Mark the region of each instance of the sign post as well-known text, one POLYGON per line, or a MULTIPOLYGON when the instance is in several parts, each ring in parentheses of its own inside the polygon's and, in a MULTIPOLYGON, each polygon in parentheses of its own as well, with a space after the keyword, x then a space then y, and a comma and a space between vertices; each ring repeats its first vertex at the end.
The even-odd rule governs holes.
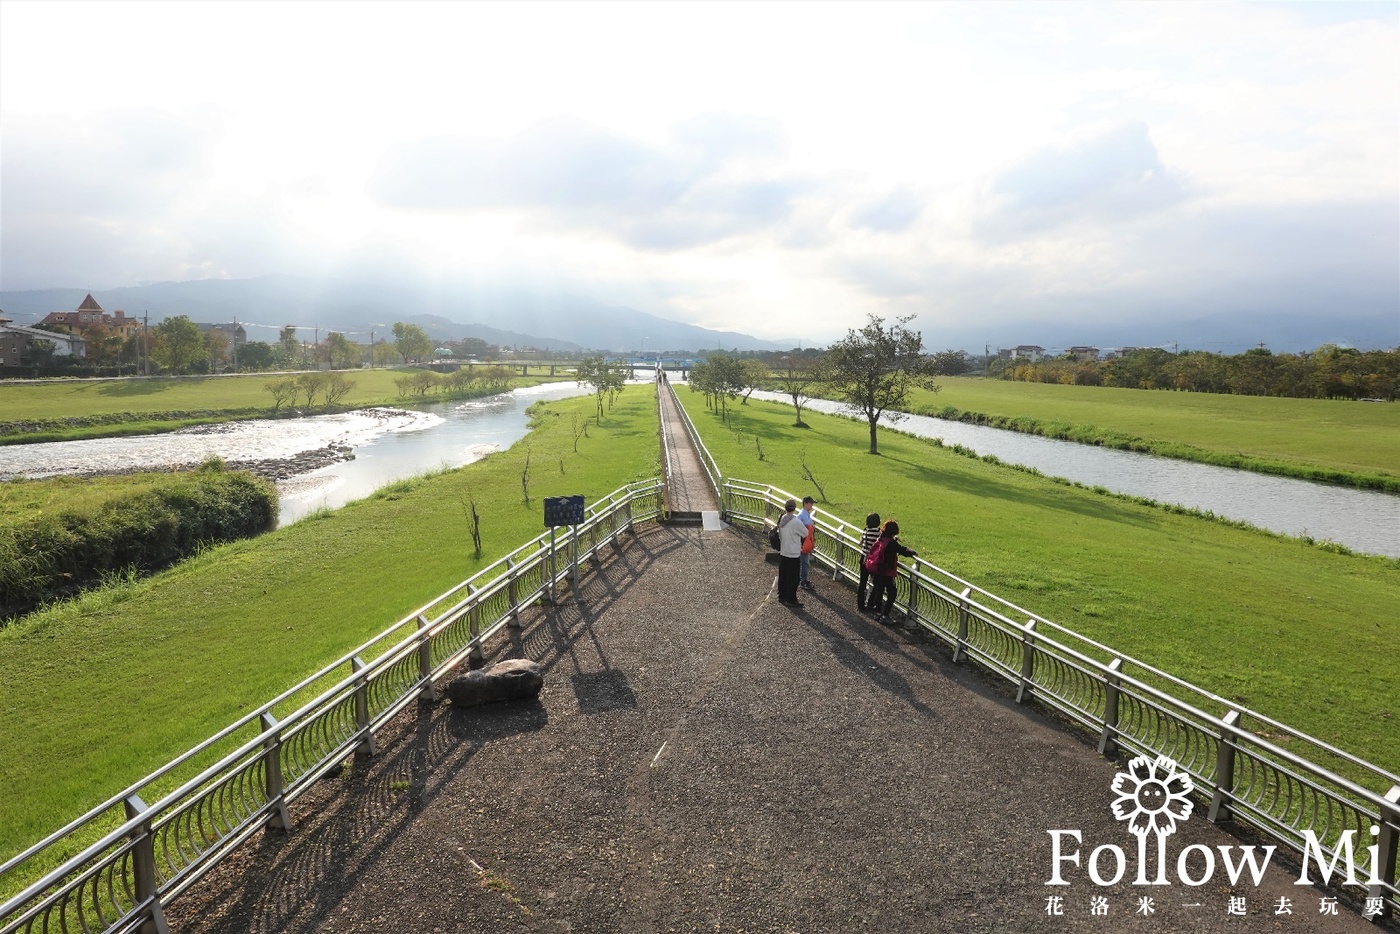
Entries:
POLYGON ((579 586, 578 569, 577 526, 584 522, 584 495, 559 497, 545 497, 544 502, 544 522, 550 529, 550 578, 548 596, 549 602, 553 603, 557 573, 555 546, 555 529, 560 526, 573 526, 573 533, 571 537, 572 551, 572 583, 576 600, 579 586))

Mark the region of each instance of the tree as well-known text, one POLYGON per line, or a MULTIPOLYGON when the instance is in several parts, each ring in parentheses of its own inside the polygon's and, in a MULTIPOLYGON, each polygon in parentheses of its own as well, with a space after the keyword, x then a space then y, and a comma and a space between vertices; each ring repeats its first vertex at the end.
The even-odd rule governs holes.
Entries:
POLYGON ((275 352, 273 346, 263 341, 245 343, 239 350, 239 365, 242 370, 262 371, 271 369, 275 358, 275 352))
POLYGON ((742 395, 741 404, 746 405, 749 397, 754 390, 763 387, 771 377, 769 369, 762 361, 754 358, 745 358, 739 361, 740 371, 740 380, 742 384, 742 395))
POLYGON ((279 330, 278 341, 283 351, 285 360, 289 363, 298 358, 299 348, 299 342, 297 336, 297 329, 295 325, 288 324, 279 330))
POLYGON ((387 366, 395 362, 397 352, 394 345, 384 341, 380 341, 373 344, 371 350, 371 361, 374 366, 387 366))
POLYGON ((781 362, 785 364, 785 372, 778 377, 778 383, 782 391, 792 400, 796 414, 794 427, 806 427, 801 416, 803 406, 811 399, 819 381, 820 374, 817 362, 814 358, 795 354, 784 355, 781 362))
POLYGON ((883 319, 871 313, 867 325, 858 331, 850 330, 845 338, 830 347, 823 361, 823 379, 849 408, 863 416, 869 425, 870 454, 878 454, 877 424, 881 414, 893 422, 904 418, 909 388, 920 387, 936 393, 939 388, 934 380, 934 364, 922 355, 922 334, 904 327, 913 315, 898 318, 888 327, 883 319))
POLYGON ((392 327, 392 332, 395 338, 395 346, 398 352, 406 361, 416 361, 432 353, 433 346, 432 342, 423 329, 417 325, 397 322, 392 327))
POLYGON ((622 390, 625 383, 625 374, 621 365, 611 363, 599 356, 590 356, 580 361, 576 369, 578 382, 590 387, 595 395, 597 407, 597 416, 600 421, 603 417, 605 397, 612 397, 622 390))
POLYGON ((359 346, 350 342, 343 333, 333 331, 328 334, 327 341, 327 351, 331 369, 345 369, 358 366, 361 355, 359 346))
POLYGON ((206 352, 206 361, 211 372, 217 372, 222 367, 226 368, 230 360, 230 352, 231 342, 228 334, 216 329, 212 329, 203 333, 206 352))
POLYGON ((937 373, 941 375, 960 375, 969 371, 970 367, 967 353, 962 350, 947 349, 933 355, 933 364, 937 373))
POLYGON ((208 351, 203 336, 196 325, 185 315, 167 318, 156 327, 155 340, 151 349, 151 356, 159 366, 176 373, 186 373, 208 361, 208 351))

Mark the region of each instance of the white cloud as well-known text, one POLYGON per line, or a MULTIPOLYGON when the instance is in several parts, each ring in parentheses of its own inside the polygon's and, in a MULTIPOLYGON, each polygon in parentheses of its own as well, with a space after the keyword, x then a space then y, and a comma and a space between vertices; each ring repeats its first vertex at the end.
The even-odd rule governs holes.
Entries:
POLYGON ((867 312, 916 312, 929 322, 1151 316, 1209 301, 1243 306, 1266 294, 1292 309, 1340 295, 1373 311, 1396 299, 1400 146, 1400 8, 1393 4, 1261 3, 921 3, 786 5, 578 3, 45 3, 3 0, 0 34, 0 288, 115 285, 159 278, 381 268, 384 275, 460 275, 543 282, 647 304, 643 310, 770 337, 836 338, 867 312))

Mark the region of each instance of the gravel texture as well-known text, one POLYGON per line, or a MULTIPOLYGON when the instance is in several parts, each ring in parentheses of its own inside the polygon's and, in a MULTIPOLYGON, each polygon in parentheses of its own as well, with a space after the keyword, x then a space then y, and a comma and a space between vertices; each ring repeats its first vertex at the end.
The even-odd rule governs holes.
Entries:
MULTIPOLYGON (((171 930, 219 932, 558 932, 1147 931, 1375 931, 1345 902, 1336 916, 1319 914, 1320 891, 1303 885, 1278 854, 1262 886, 1229 887, 1220 868, 1207 886, 1133 887, 1136 843, 1109 810, 1116 764, 1097 755, 1088 738, 1025 704, 971 668, 952 664, 943 646, 856 614, 851 590, 822 578, 797 611, 774 602, 774 570, 758 537, 737 531, 643 525, 637 537, 585 579, 580 599, 537 611, 489 651, 487 660, 527 656, 543 666, 546 683, 538 701, 457 710, 440 703, 409 710, 381 733, 378 757, 325 780, 292 806, 293 830, 266 832, 216 868, 170 908, 171 930), (1098 844, 1115 843, 1130 855, 1124 882, 1100 889, 1070 866, 1071 885, 1049 888, 1051 828, 1082 831, 1081 863, 1098 844), (1247 916, 1226 915, 1231 894, 1247 898, 1247 916), (1090 915, 1091 897, 1108 898, 1108 917, 1090 915), (1140 896, 1155 898, 1155 915, 1135 915, 1140 896), (1064 897, 1064 916, 1046 914, 1050 895, 1064 897), (1290 899, 1293 915, 1275 915, 1280 898, 1290 899)), ((1168 843, 1173 881, 1177 854, 1189 844, 1238 846, 1242 842, 1206 821, 1200 805, 1168 843)))

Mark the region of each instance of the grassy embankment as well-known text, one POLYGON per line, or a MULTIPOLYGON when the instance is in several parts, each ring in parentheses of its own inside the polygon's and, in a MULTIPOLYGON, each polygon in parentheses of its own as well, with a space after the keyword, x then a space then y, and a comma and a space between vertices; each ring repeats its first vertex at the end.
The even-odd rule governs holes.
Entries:
POLYGON ((1260 472, 1400 493, 1400 404, 1227 395, 1015 382, 964 377, 940 377, 940 392, 914 391, 909 411, 1062 439, 1260 472))
POLYGON ((1302 542, 1077 487, 888 430, 880 431, 880 456, 869 456, 867 427, 850 419, 803 413, 810 429, 792 428, 792 407, 757 401, 732 408, 728 427, 706 410, 701 396, 681 389, 679 395, 725 475, 775 484, 794 493, 817 492, 801 475, 802 453, 830 500, 820 506, 856 524, 871 510, 900 521, 905 540, 927 560, 1062 625, 1394 771, 1400 771, 1400 671, 1394 663, 1400 639, 1400 561, 1331 552, 1302 542), (760 437, 765 459, 758 459, 754 437, 760 437))
MULTIPOLYGON (((149 434, 201 424, 273 415, 273 398, 264 387, 269 382, 287 377, 285 373, 263 373, 237 376, 67 381, 48 381, 37 383, 0 382, 0 423, 37 422, 36 429, 10 434, 0 433, 0 444, 28 443, 149 434), (64 425, 61 420, 76 416, 92 424, 64 425)), ((409 406, 425 400, 400 395, 394 381, 419 370, 405 368, 340 371, 355 386, 335 407, 339 410, 378 405, 409 406)), ((516 376, 511 385, 522 386, 548 381, 550 377, 532 374, 527 377, 516 376)), ((488 394, 494 390, 474 389, 455 394, 450 398, 469 398, 488 394)), ((304 414, 315 414, 323 410, 320 405, 300 408, 304 414)), ((440 401, 443 395, 430 395, 426 401, 440 401)))
POLYGON ((243 472, 225 472, 219 464, 207 464, 199 470, 105 478, 100 483, 71 477, 0 483, 0 627, 12 616, 93 585, 113 575, 134 575, 167 567, 211 544, 254 536, 276 525, 277 494, 272 484, 243 472))
POLYGON ((539 406, 530 433, 510 449, 461 469, 396 483, 367 498, 257 538, 218 547, 143 581, 101 589, 18 621, 0 633, 0 821, 0 859, 6 858, 197 743, 543 530, 541 498, 582 493, 591 501, 633 480, 654 476, 658 468, 654 390, 630 385, 600 425, 593 425, 575 453, 570 414, 593 415, 595 403, 591 396, 539 406), (470 492, 482 519, 483 554, 475 558, 462 503, 470 492), (531 506, 522 504, 521 475, 529 452, 531 506))

